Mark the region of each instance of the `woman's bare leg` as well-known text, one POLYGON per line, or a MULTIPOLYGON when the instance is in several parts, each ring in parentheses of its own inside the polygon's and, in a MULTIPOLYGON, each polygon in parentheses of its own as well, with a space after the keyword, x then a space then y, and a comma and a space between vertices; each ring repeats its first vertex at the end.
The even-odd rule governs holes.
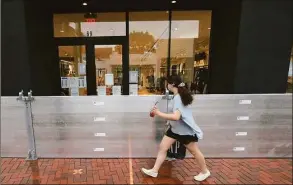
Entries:
POLYGON ((201 170, 201 173, 204 174, 208 172, 207 165, 206 167, 205 159, 202 153, 195 142, 192 142, 187 145, 186 146, 186 147, 189 151, 195 158, 201 170))
POLYGON ((158 172, 162 164, 165 160, 167 155, 167 152, 168 150, 171 146, 176 140, 165 135, 162 140, 160 144, 159 150, 154 167, 151 169, 155 172, 158 172))
POLYGON ((165 160, 167 155, 167 151, 176 140, 171 138, 167 136, 164 136, 161 142, 159 150, 155 164, 153 168, 151 169, 147 169, 143 168, 141 169, 143 173, 147 175, 152 177, 156 177, 158 176, 158 172, 162 164, 165 160))

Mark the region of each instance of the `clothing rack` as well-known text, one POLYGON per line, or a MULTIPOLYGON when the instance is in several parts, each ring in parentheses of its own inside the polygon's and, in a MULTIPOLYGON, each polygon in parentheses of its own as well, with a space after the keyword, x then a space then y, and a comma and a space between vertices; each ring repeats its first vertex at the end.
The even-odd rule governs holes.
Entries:
POLYGON ((195 70, 193 83, 191 85, 190 90, 196 94, 203 94, 207 92, 208 74, 208 65, 202 65, 204 66, 200 66, 194 67, 195 70))

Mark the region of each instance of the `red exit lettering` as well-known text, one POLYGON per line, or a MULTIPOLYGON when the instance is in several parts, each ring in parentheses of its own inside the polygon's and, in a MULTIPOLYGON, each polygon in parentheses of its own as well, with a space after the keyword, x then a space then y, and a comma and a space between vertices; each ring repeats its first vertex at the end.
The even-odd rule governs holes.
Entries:
POLYGON ((94 18, 88 18, 87 17, 86 22, 96 22, 96 19, 94 18))

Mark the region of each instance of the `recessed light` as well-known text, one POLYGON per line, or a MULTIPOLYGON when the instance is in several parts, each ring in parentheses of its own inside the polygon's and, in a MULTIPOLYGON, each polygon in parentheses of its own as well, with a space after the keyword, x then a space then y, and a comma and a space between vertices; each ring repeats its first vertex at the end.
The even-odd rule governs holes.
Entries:
POLYGON ((87 3, 85 2, 84 1, 82 5, 84 6, 87 6, 87 3))
POLYGON ((207 28, 210 30, 212 28, 207 28))
POLYGON ((177 2, 174 0, 172 1, 170 2, 174 4, 177 2))
POLYGON ((64 33, 64 30, 60 30, 61 33, 64 33))

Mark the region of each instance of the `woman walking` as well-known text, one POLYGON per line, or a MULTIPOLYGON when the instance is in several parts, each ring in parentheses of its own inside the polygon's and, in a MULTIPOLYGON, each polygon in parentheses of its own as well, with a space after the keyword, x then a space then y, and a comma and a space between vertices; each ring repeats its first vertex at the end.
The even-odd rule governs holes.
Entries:
POLYGON ((192 111, 189 107, 190 104, 192 104, 193 98, 179 76, 171 76, 168 80, 168 89, 174 93, 173 106, 173 113, 168 114, 161 112, 155 107, 152 110, 155 115, 161 117, 165 119, 170 120, 171 127, 167 130, 161 142, 159 150, 155 164, 152 169, 148 169, 142 168, 142 172, 147 175, 153 177, 157 177, 159 169, 166 158, 167 152, 173 143, 177 140, 181 143, 184 144, 189 151, 195 158, 201 170, 201 172, 193 178, 197 181, 202 181, 206 179, 210 176, 210 172, 207 168, 204 157, 197 145, 198 139, 203 139, 203 132, 195 122, 194 117, 193 119, 192 111))

